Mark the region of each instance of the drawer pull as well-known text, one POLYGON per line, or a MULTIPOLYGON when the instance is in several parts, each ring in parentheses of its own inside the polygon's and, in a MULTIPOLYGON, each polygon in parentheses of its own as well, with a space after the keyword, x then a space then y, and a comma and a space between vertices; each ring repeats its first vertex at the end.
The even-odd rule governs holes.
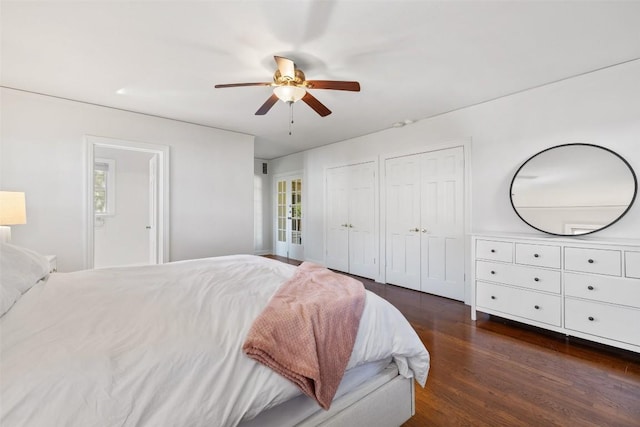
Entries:
POLYGON ((490 251, 491 253, 495 253, 497 251, 495 249, 491 249, 490 251))
POLYGON ((491 298, 493 300, 497 299, 496 298, 496 297, 492 295, 491 298))
POLYGON ((594 290, 594 287, 591 285, 590 285, 586 288, 589 290, 594 290))
POLYGON ((492 270, 490 273, 493 275, 497 274, 496 273, 496 272, 492 270))
POLYGON ((594 321, 595 320, 594 317, 590 316, 588 318, 589 321, 594 321))
POLYGON ((592 259, 588 259, 588 263, 593 264, 594 262, 594 260, 592 259))
POLYGON ((535 253, 534 256, 536 258, 540 257, 539 256, 539 254, 535 253))
POLYGON ((537 277, 535 277, 534 280, 535 282, 539 282, 541 280, 537 277))
POLYGON ((535 305, 534 307, 537 311, 538 309, 539 311, 540 307, 539 305, 535 305))

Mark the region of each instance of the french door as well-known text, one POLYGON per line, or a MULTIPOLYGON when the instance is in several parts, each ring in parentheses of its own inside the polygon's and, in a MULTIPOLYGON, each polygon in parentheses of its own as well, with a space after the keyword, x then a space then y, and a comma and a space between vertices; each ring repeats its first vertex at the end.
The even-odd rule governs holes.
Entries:
POLYGON ((276 177, 275 194, 276 194, 275 203, 276 208, 275 213, 275 254, 281 256, 298 260, 304 260, 303 223, 302 219, 303 215, 302 196, 303 186, 302 177, 298 175, 293 175, 284 177, 276 177))
POLYGON ((464 156, 462 147, 446 149, 386 160, 386 204, 387 244, 386 282, 458 300, 464 300, 464 156))

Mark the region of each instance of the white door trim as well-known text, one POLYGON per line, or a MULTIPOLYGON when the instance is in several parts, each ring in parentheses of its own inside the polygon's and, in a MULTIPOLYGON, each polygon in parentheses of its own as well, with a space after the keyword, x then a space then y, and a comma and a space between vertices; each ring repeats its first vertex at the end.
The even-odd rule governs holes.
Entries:
POLYGON ((94 268, 94 223, 95 219, 93 197, 93 178, 94 152, 96 147, 101 147, 135 151, 153 153, 158 155, 157 182, 158 186, 157 239, 158 243, 156 259, 158 264, 166 262, 170 259, 169 247, 170 243, 169 216, 169 155, 170 151, 168 146, 135 141, 131 141, 91 135, 85 135, 85 181, 84 195, 85 217, 85 257, 84 268, 89 269, 94 268))

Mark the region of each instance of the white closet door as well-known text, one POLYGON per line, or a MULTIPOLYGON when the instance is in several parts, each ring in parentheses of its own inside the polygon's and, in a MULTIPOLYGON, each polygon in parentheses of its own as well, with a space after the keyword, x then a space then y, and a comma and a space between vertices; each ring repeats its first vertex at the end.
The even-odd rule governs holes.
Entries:
POLYGON ((386 282, 414 289, 420 290, 420 214, 420 155, 414 155, 392 159, 388 159, 385 164, 386 182, 386 282))
POLYGON ((326 266, 344 272, 349 272, 349 239, 348 194, 349 190, 348 185, 348 169, 347 167, 329 169, 326 176, 327 184, 327 215, 326 246, 326 266))
POLYGON ((349 177, 349 221, 348 225, 349 231, 349 273, 369 278, 377 277, 375 226, 375 163, 370 163, 350 166, 349 177))
POLYGON ((421 172, 420 176, 421 198, 421 243, 422 257, 420 290, 426 292, 458 300, 464 300, 464 223, 463 219, 464 171, 463 147, 458 147, 421 154, 421 172))

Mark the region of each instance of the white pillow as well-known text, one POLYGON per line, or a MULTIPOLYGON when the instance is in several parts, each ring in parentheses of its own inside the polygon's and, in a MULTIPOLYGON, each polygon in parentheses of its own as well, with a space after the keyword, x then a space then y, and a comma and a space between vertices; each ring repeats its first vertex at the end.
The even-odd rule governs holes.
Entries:
POLYGON ((45 257, 31 250, 5 243, 0 243, 0 316, 4 315, 19 298, 25 292, 49 274, 49 262, 45 257))

